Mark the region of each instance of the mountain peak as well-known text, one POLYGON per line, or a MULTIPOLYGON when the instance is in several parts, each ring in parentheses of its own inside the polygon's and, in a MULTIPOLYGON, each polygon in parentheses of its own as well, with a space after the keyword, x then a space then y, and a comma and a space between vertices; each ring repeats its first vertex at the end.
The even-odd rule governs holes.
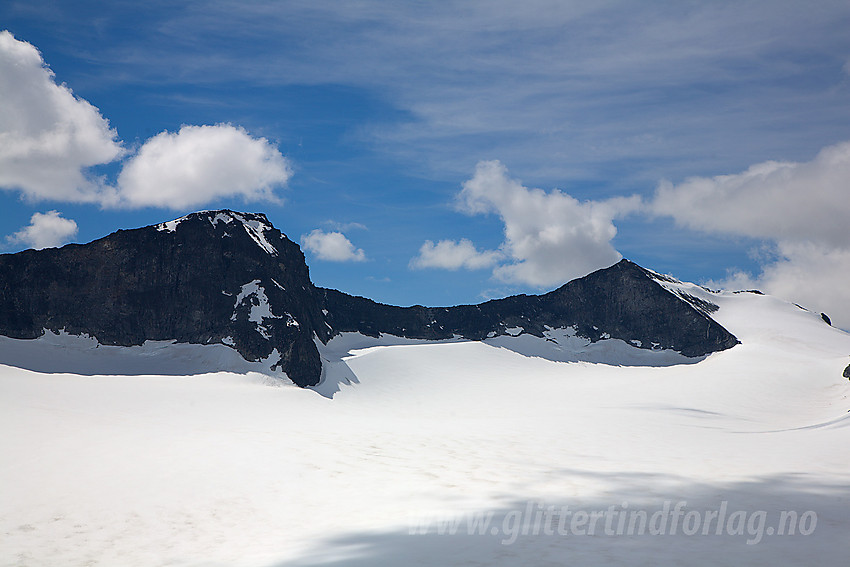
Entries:
POLYGON ((686 357, 698 357, 736 345, 738 340, 711 318, 713 304, 695 302, 659 275, 627 260, 572 281, 547 294, 514 296, 475 305, 448 307, 394 307, 312 285, 303 252, 261 213, 245 213, 224 209, 198 212, 152 226, 117 232, 88 244, 0 256, 0 335, 16 338, 36 338, 48 331, 95 337, 101 344, 131 346, 150 340, 173 340, 181 343, 224 344, 237 350, 247 361, 262 361, 272 370, 282 371, 299 386, 316 385, 322 374, 322 360, 316 345, 344 332, 433 340, 446 339, 490 340, 500 337, 533 337, 560 349, 558 336, 587 345, 617 339, 637 349, 674 351, 686 357))
POLYGON ((264 213, 258 213, 240 212, 227 209, 219 209, 217 210, 206 210, 193 212, 173 220, 164 222, 154 225, 158 230, 172 232, 176 229, 179 224, 187 220, 206 220, 215 225, 219 222, 224 222, 228 224, 235 221, 240 222, 257 222, 272 230, 273 226, 264 213))
MULTIPOLYGON (((266 236, 266 232, 275 231, 279 233, 263 213, 249 213, 237 212, 226 209, 195 212, 173 220, 154 225, 159 232, 176 232, 183 223, 208 222, 216 229, 220 223, 226 226, 230 225, 234 227, 241 226, 251 239, 268 254, 277 255, 278 251, 266 236)), ((231 234, 225 231, 226 236, 231 234)))

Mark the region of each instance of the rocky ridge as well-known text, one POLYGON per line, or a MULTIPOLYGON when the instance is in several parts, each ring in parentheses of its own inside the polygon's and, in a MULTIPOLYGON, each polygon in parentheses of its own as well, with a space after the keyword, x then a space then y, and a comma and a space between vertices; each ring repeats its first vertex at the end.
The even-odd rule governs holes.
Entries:
POLYGON ((374 336, 385 334, 418 339, 462 338, 476 340, 505 335, 529 334, 543 338, 548 330, 571 328, 572 332, 591 341, 622 339, 637 348, 674 350, 690 358, 733 347, 739 341, 709 316, 718 307, 692 297, 682 297, 664 286, 665 277, 625 260, 541 295, 518 295, 474 305, 446 307, 396 307, 313 285, 302 250, 260 214, 222 210, 193 213, 176 220, 133 230, 121 230, 87 244, 72 244, 59 248, 0 255, 0 335, 27 340, 41 336, 46 330, 95 337, 101 344, 131 346, 150 340, 174 340, 181 343, 230 345, 249 361, 265 360, 270 369, 283 371, 296 385, 317 385, 322 375, 322 361, 315 341, 326 343, 342 331, 374 336))

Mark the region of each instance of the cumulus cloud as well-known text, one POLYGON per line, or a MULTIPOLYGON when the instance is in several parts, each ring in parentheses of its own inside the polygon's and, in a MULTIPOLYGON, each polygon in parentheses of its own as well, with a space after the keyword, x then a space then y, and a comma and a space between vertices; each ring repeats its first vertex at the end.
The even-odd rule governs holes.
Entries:
POLYGON ((458 198, 458 209, 469 214, 497 214, 504 224, 504 242, 500 248, 506 259, 495 267, 493 273, 496 278, 509 283, 518 283, 541 287, 560 284, 616 262, 622 257, 610 243, 617 233, 613 220, 639 208, 640 200, 636 197, 581 202, 569 195, 556 189, 549 191, 525 187, 518 181, 509 177, 506 167, 498 161, 483 161, 478 163, 474 176, 464 183, 458 198))
POLYGON ((0 148, 0 187, 20 191, 24 198, 35 201, 46 200, 81 202, 100 202, 106 193, 101 182, 90 175, 88 168, 114 161, 124 153, 116 133, 95 107, 74 95, 67 86, 56 84, 54 74, 46 67, 41 55, 33 45, 17 40, 9 31, 0 31, 0 148))
POLYGON ((288 161, 266 138, 255 138, 241 128, 227 124, 181 127, 177 133, 163 132, 144 142, 135 154, 128 157, 115 131, 92 104, 75 96, 68 86, 58 84, 36 48, 30 44, 16 39, 6 30, 0 36, 0 187, 19 192, 25 199, 93 203, 106 207, 154 207, 181 209, 207 204, 227 197, 239 197, 246 201, 278 201, 274 189, 286 184, 293 172, 288 161), (125 158, 116 185, 91 174, 91 167, 113 162, 125 158))
POLYGON ((724 280, 708 282, 707 286, 730 289, 758 289, 766 293, 793 301, 813 311, 827 313, 835 326, 850 330, 850 287, 847 283, 850 278, 850 248, 840 247, 830 247, 810 242, 781 242, 776 245, 776 259, 763 265, 760 273, 755 275, 739 270, 732 270, 724 280))
POLYGON ((59 212, 54 209, 45 213, 34 213, 31 218, 30 224, 17 232, 7 237, 8 242, 15 244, 22 243, 36 249, 40 249, 60 246, 70 241, 78 232, 78 227, 75 221, 71 219, 63 218, 59 212))
POLYGON ((739 235, 764 239, 772 243, 776 253, 760 257, 761 273, 755 275, 734 270, 726 280, 709 284, 736 289, 753 288, 794 301, 809 308, 827 312, 836 324, 844 328, 850 328, 850 233, 847 227, 850 216, 850 141, 823 148, 810 162, 767 162, 754 165, 742 173, 706 178, 692 178, 678 185, 662 183, 647 209, 653 214, 670 216, 681 226, 713 233, 739 235))
POLYGON ((708 232, 763 238, 789 240, 809 240, 833 246, 850 246, 850 232, 847 228, 847 219, 850 215, 850 141, 825 148, 810 162, 766 162, 754 165, 742 173, 705 178, 691 178, 678 185, 666 182, 659 186, 649 208, 654 214, 670 216, 681 226, 708 232))
POLYGON ((366 260, 365 252, 361 249, 356 248, 346 236, 340 232, 333 231, 329 232, 322 231, 321 229, 316 229, 307 234, 302 235, 301 242, 303 247, 313 253, 320 259, 329 261, 342 262, 353 261, 357 262, 366 260))
POLYGON ((462 239, 458 241, 448 240, 441 240, 436 244, 432 241, 428 240, 421 246, 419 254, 410 261, 410 267, 415 269, 428 268, 439 268, 453 270, 464 268, 472 270, 493 267, 504 255, 499 251, 478 251, 470 240, 462 239))
POLYGON ((177 133, 163 132, 148 140, 124 166, 118 178, 117 205, 133 207, 151 206, 176 209, 198 206, 226 197, 238 196, 247 201, 277 201, 273 188, 285 184, 293 174, 289 163, 266 138, 254 138, 242 128, 226 124, 211 126, 182 126, 177 133))
POLYGON ((542 287, 558 284, 615 262, 621 257, 611 243, 617 231, 613 221, 627 214, 637 213, 651 217, 670 216, 680 226, 709 233, 762 239, 764 252, 755 258, 761 266, 757 275, 733 269, 725 280, 708 282, 709 286, 736 289, 755 288, 829 314, 836 325, 850 330, 850 232, 847 228, 850 204, 850 141, 824 148, 809 162, 786 162, 770 161, 753 165, 741 173, 705 178, 690 178, 679 184, 661 182, 652 198, 644 202, 638 197, 581 202, 558 190, 545 191, 527 187, 509 176, 507 169, 498 161, 479 162, 473 177, 464 183, 457 199, 458 209, 469 214, 498 214, 504 225, 505 239, 497 251, 479 252, 470 240, 426 242, 410 264, 411 268, 432 267, 449 269, 493 267, 493 276, 503 281, 542 287))

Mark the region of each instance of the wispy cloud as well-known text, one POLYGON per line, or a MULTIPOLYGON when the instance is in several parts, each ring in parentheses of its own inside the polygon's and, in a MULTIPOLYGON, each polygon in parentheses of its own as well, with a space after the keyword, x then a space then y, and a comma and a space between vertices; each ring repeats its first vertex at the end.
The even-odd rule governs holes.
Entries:
POLYGON ((479 160, 496 156, 520 174, 539 180, 580 180, 610 178, 613 171, 627 184, 638 180, 651 186, 657 179, 723 171, 774 157, 798 159, 812 150, 812 139, 841 140, 850 116, 842 67, 850 50, 850 5, 833 1, 813 10, 803 3, 787 1, 735 3, 626 3, 617 1, 578 3, 532 0, 521 5, 507 1, 396 3, 368 0, 342 3, 323 1, 262 4, 221 0, 177 9, 148 27, 144 43, 127 40, 108 53, 92 54, 109 73, 122 68, 131 80, 209 84, 236 81, 252 84, 343 84, 372 91, 408 116, 408 120, 360 126, 374 144, 437 176, 457 177, 479 160), (229 50, 215 49, 223 36, 232 39, 229 50), (800 138, 800 128, 819 135, 800 138))
POLYGON ((341 232, 346 232, 352 230, 368 230, 367 226, 361 223, 355 222, 341 222, 330 220, 325 220, 322 224, 334 230, 341 232))

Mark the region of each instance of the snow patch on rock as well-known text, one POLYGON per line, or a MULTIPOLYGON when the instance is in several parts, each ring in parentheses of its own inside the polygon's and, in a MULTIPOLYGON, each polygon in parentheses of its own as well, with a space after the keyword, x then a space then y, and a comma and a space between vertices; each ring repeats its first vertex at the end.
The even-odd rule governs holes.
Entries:
POLYGON ((155 225, 157 230, 161 232, 175 232, 179 224, 185 220, 186 220, 187 216, 182 217, 155 225))
POLYGON ((226 213, 217 213, 214 217, 210 219, 211 224, 215 227, 217 226, 218 222, 224 222, 225 224, 229 224, 233 221, 233 217, 226 213))
POLYGON ((255 219, 250 219, 238 213, 230 213, 236 220, 240 221, 247 234, 262 248, 270 255, 278 255, 278 252, 265 236, 265 231, 272 229, 271 225, 255 219))
POLYGON ((649 269, 644 268, 649 275, 664 289, 675 296, 689 304, 695 309, 705 315, 709 316, 720 308, 711 298, 716 293, 695 284, 683 282, 671 276, 662 274, 649 269))
MULTIPOLYGON (((269 301, 264 289, 260 284, 260 280, 257 279, 243 285, 236 299, 234 306, 234 312, 231 316, 231 321, 237 321, 237 309, 247 300, 251 305, 249 313, 248 320, 256 324, 257 331, 266 339, 270 338, 265 322, 266 319, 278 319, 283 317, 273 314, 269 301)), ((297 322, 287 312, 287 325, 293 324, 289 321, 291 321, 297 326, 297 322)))
MULTIPOLYGON (((157 230, 163 232, 174 232, 179 224, 195 214, 203 218, 205 214, 207 219, 213 227, 217 227, 220 222, 228 225, 237 222, 241 225, 254 242, 270 255, 279 255, 277 250, 265 235, 266 231, 274 229, 269 223, 259 220, 261 217, 228 211, 203 211, 155 225, 157 230)), ((230 234, 223 235, 230 236, 230 234)))

